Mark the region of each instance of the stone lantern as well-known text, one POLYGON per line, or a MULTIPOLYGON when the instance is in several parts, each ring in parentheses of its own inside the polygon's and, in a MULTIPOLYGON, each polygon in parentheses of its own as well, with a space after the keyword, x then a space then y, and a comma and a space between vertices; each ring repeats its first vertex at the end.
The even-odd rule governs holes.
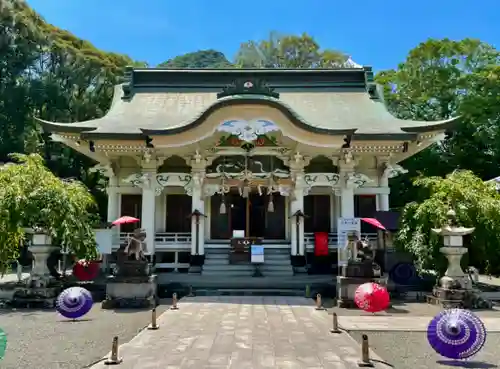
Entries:
POLYGON ((443 236, 444 247, 440 247, 440 252, 448 259, 448 267, 444 275, 440 280, 440 286, 444 287, 459 283, 461 289, 465 289, 469 290, 472 288, 470 279, 469 279, 467 274, 462 270, 461 263, 462 256, 468 252, 467 248, 463 246, 463 236, 470 234, 474 231, 475 228, 467 228, 458 226, 455 211, 450 209, 447 213, 448 221, 446 225, 438 229, 432 229, 432 231, 441 236, 443 236))

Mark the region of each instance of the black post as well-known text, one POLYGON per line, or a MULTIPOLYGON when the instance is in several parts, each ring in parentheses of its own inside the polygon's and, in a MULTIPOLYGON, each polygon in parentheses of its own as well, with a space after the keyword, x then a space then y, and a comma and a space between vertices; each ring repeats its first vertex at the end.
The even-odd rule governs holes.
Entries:
POLYGON ((300 238, 300 222, 301 218, 305 218, 306 216, 303 212, 302 210, 298 210, 289 218, 294 217, 295 217, 296 223, 296 245, 295 243, 296 250, 296 254, 297 256, 299 252, 300 238))
POLYGON ((195 236, 194 234, 195 240, 195 256, 199 256, 199 233, 200 217, 207 217, 197 209, 195 209, 189 216, 190 220, 191 219, 195 218, 195 236))

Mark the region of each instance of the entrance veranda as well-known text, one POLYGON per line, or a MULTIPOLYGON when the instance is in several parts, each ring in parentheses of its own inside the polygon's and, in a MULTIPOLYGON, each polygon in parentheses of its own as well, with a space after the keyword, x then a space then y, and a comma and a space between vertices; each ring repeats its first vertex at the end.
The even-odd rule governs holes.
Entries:
POLYGON ((286 208, 285 197, 278 194, 270 195, 264 194, 260 195, 254 187, 246 197, 241 196, 237 190, 232 190, 224 196, 218 194, 211 197, 211 228, 210 232, 212 240, 229 240, 236 230, 244 233, 245 237, 260 238, 270 241, 286 241, 286 208))

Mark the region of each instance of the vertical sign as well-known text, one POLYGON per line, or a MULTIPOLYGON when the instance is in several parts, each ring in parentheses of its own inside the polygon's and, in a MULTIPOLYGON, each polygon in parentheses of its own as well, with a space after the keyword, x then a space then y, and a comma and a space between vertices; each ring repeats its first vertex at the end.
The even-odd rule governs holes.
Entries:
POLYGON ((347 245, 347 238, 348 234, 355 232, 360 236, 361 230, 361 225, 360 218, 339 218, 338 221, 337 231, 338 233, 337 238, 338 236, 338 248, 345 248, 347 245))
POLYGON ((347 265, 348 256, 346 255, 347 251, 346 249, 348 241, 348 234, 356 233, 360 238, 361 229, 361 225, 360 218, 342 218, 338 218, 337 234, 338 252, 338 265, 339 267, 347 265))
POLYGON ((112 252, 112 246, 113 230, 111 229, 96 229, 95 232, 95 236, 97 247, 98 253, 102 255, 107 254, 111 254, 112 252))

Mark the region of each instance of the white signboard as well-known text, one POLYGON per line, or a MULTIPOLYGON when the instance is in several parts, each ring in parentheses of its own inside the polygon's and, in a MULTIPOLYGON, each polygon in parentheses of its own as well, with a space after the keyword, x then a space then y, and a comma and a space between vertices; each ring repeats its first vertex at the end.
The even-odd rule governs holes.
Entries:
POLYGON ((339 218, 337 227, 338 247, 338 255, 339 259, 338 264, 339 267, 346 266, 347 264, 347 255, 345 255, 348 242, 348 234, 356 233, 360 238, 361 230, 361 222, 360 218, 339 218))
POLYGON ((357 233, 359 237, 361 233, 361 218, 339 218, 337 227, 338 239, 338 248, 345 248, 347 245, 347 237, 349 233, 357 233))
POLYGON ((111 254, 112 252, 112 242, 113 230, 111 229, 97 229, 99 230, 95 230, 95 235, 98 253, 103 254, 111 254))
POLYGON ((263 246, 253 245, 251 247, 251 262, 254 263, 264 263, 264 248, 263 246))

